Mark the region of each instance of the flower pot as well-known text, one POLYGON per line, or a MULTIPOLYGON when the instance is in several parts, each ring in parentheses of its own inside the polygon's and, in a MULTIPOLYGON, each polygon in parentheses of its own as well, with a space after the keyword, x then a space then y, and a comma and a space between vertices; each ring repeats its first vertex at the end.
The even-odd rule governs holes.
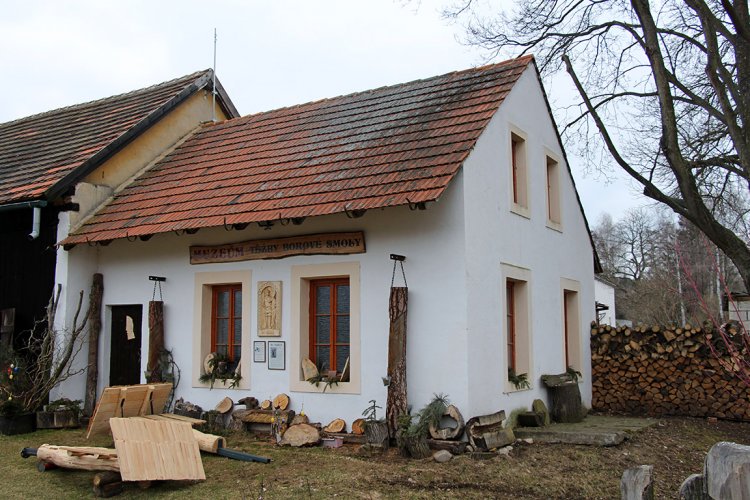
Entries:
POLYGON ((35 414, 30 412, 12 416, 0 416, 0 434, 9 435, 23 434, 33 432, 35 429, 35 414))

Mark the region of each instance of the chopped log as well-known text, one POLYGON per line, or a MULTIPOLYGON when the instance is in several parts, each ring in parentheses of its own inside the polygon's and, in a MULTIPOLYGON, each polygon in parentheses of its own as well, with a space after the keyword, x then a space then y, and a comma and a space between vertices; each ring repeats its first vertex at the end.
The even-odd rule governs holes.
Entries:
MULTIPOLYGON (((247 423, 260 423, 269 424, 273 422, 274 418, 274 410, 236 410, 233 414, 234 418, 247 423)), ((291 422, 295 415, 294 410, 278 411, 279 418, 284 422, 287 423, 291 422)))
POLYGON ((119 472, 111 471, 103 471, 105 472, 100 472, 94 475, 93 482, 93 486, 99 486, 103 485, 122 481, 122 478, 119 472))
POLYGON ((581 399, 578 383, 567 374, 560 374, 558 375, 542 375, 542 381, 549 391, 550 397, 550 413, 553 420, 563 423, 572 423, 581 422, 585 417, 586 411, 581 399))
POLYGON ((386 408, 386 420, 388 424, 390 434, 394 434, 398 428, 398 418, 402 415, 408 414, 406 365, 407 351, 407 321, 408 287, 390 287, 389 312, 390 323, 388 351, 388 365, 387 370, 388 380, 386 408))
POLYGON ((88 363, 87 367, 85 400, 84 404, 83 413, 88 416, 92 416, 96 402, 96 394, 98 379, 98 350, 99 338, 101 330, 101 310, 103 291, 103 275, 100 273, 95 273, 93 277, 91 290, 89 296, 89 308, 88 325, 89 329, 88 348, 88 363))
POLYGON ((193 434, 198 444, 201 451, 215 454, 218 453, 218 449, 226 447, 226 441, 224 437, 203 433, 193 428, 193 434))
POLYGON ((468 444, 466 441, 442 440, 431 439, 427 439, 427 444, 431 450, 444 450, 448 451, 454 455, 459 455, 464 453, 468 444))
POLYGON ((448 440, 459 439, 463 433, 465 425, 463 417, 457 407, 452 404, 447 406, 441 420, 447 418, 452 420, 457 425, 453 426, 443 427, 442 426, 438 427, 432 423, 430 424, 429 429, 430 436, 434 439, 441 440, 448 440))
POLYGON ((261 402, 260 405, 261 410, 271 410, 273 404, 271 400, 265 400, 261 402))
POLYGON ((363 435, 365 432, 365 427, 366 421, 362 418, 358 418, 352 422, 351 431, 354 434, 359 435, 363 435))
POLYGON ((620 488, 622 500, 654 500, 653 475, 653 466, 647 465, 643 465, 626 469, 622 475, 620 488))
POLYGON ((115 482, 104 484, 100 486, 93 486, 93 492, 95 497, 100 498, 107 498, 111 497, 116 496, 122 493, 124 487, 123 482, 115 482))
POLYGON ((524 412, 517 415, 517 422, 519 427, 544 427, 544 417, 541 413, 535 412, 524 412))
POLYGON ((348 433, 334 433, 322 432, 322 437, 337 438, 341 438, 344 443, 351 444, 366 444, 366 439, 364 435, 359 435, 348 433))
POLYGON ((470 442, 475 449, 481 449, 486 450, 507 444, 507 437, 502 426, 506 417, 504 409, 492 414, 473 417, 466 423, 466 431, 470 442))
POLYGON ((115 449, 96 447, 77 447, 57 446, 45 444, 37 448, 37 457, 41 460, 52 463, 62 468, 73 469, 99 471, 120 471, 117 451, 115 449))
POLYGON ((289 425, 308 424, 309 422, 309 418, 307 415, 303 414, 298 414, 294 416, 289 425))
POLYGON ((234 404, 231 398, 225 397, 216 405, 215 410, 221 414, 225 414, 232 410, 234 404))
POLYGON ((320 432, 314 426, 307 424, 299 424, 288 428, 284 433, 279 444, 282 446, 287 446, 298 447, 315 445, 319 443, 321 439, 320 432))
POLYGON ((410 457, 417 459, 421 459, 429 457, 433 454, 432 453, 428 444, 425 436, 413 436, 404 434, 400 429, 396 439, 399 443, 399 449, 407 452, 410 457))
POLYGON ((365 426, 365 435, 368 444, 381 447, 387 450, 389 445, 389 427, 387 422, 373 421, 366 421, 365 426))
POLYGON ((239 400, 238 400, 237 404, 243 405, 248 409, 255 409, 259 407, 259 403, 256 397, 245 397, 239 400))
POLYGON ((336 433, 345 432, 346 428, 346 423, 344 419, 337 418, 330 422, 323 430, 330 433, 336 433))
MULTIPOLYGON (((148 313, 149 315, 149 346, 146 376, 147 382, 154 383, 162 381, 162 377, 159 367, 159 361, 165 347, 164 332, 164 324, 163 301, 150 301, 148 313)), ((159 412, 163 411, 160 408, 159 412)))
POLYGON ((274 398, 273 403, 273 408, 276 409, 285 410, 288 408, 290 401, 289 396, 283 393, 281 393, 274 398))

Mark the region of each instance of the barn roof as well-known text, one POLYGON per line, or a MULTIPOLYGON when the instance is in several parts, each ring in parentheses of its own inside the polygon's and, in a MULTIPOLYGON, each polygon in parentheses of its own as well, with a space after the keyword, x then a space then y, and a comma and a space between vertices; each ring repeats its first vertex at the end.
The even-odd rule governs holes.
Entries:
MULTIPOLYGON (((111 97, 58 109, 0 124, 0 205, 37 200, 51 200, 64 193, 75 183, 196 91, 211 84, 213 74, 212 70, 204 70, 150 87, 111 97)), ((217 83, 221 103, 231 116, 240 115, 224 92, 217 83)))

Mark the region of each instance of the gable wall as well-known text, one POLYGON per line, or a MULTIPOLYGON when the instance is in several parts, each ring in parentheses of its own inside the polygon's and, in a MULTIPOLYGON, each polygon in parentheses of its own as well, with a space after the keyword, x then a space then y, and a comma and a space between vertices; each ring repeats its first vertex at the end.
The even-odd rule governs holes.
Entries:
POLYGON ((590 403, 590 360, 588 344, 588 325, 594 318, 593 275, 593 255, 581 210, 577 203, 572 182, 533 67, 529 66, 483 133, 464 167, 467 280, 469 384, 471 406, 488 412, 530 405, 531 399, 547 397, 540 383, 540 375, 565 372, 562 293, 563 284, 579 283, 580 347, 585 367, 581 390, 586 404, 590 403), (528 376, 532 390, 517 392, 506 382, 507 374, 505 299, 505 281, 508 270, 518 268, 529 277, 531 355, 528 376), (511 130, 525 132, 528 176, 529 214, 526 218, 511 211, 512 194, 510 139, 511 130), (546 154, 553 156, 559 163, 561 199, 562 231, 547 227, 546 182, 546 154))
MULTIPOLYGON (((74 226, 87 217, 91 212, 116 191, 120 189, 152 162, 168 153, 175 145, 189 135, 202 123, 212 119, 211 108, 212 102, 211 93, 205 90, 200 90, 187 99, 88 175, 77 185, 75 199, 81 206, 80 211, 71 217, 71 222, 74 226)), ((226 116, 217 101, 216 108, 216 116, 218 120, 225 120, 226 116)))

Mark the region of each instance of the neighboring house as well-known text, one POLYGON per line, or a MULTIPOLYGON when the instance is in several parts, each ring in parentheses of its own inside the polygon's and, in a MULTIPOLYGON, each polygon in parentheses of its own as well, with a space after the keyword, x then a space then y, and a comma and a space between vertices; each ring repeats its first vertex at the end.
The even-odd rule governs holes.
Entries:
MULTIPOLYGON (((148 332, 143 312, 154 292, 148 275, 163 276, 165 340, 182 374, 176 395, 211 409, 228 392, 199 381, 208 354, 222 352, 242 375, 238 388, 229 391, 233 400, 249 395, 264 399, 287 392, 296 411, 303 407, 316 421, 357 418, 372 398, 385 407, 389 329, 388 300, 393 270, 389 254, 402 254, 409 291, 407 359, 409 401, 417 410, 436 393, 446 393, 466 416, 530 406, 533 399, 547 397, 539 376, 564 372, 569 365, 582 372, 581 391, 587 405, 591 397, 589 325, 595 318, 594 273, 596 259, 588 228, 533 58, 524 57, 498 64, 205 125, 158 160, 82 223, 73 225, 60 250, 58 278, 70 291, 86 287, 92 273, 103 272, 105 313, 99 364, 101 386, 108 384, 113 337, 127 335, 113 318, 124 304, 141 314, 142 350, 140 374, 145 370, 148 332), (305 381, 301 364, 307 357, 326 370, 349 371, 348 380, 324 390, 305 381), (527 374, 532 388, 518 391, 508 380, 508 368, 527 374)), ((82 398, 84 383, 82 376, 59 389, 67 397, 82 398)))
MULTIPOLYGON (((211 119, 213 71, 207 70, 137 91, 60 109, 0 124, 0 309, 3 313, 3 337, 26 331, 45 316, 45 309, 53 290, 57 255, 55 243, 67 235, 68 221, 78 219, 111 195, 119 187, 165 150, 194 130, 200 123, 211 119)), ((221 119, 235 117, 239 114, 218 83, 216 116, 221 119)), ((77 291, 66 286, 65 296, 75 296, 77 291)))
POLYGON ((615 304, 615 285, 599 276, 595 276, 595 295, 598 319, 598 323, 615 326, 616 311, 615 304))

